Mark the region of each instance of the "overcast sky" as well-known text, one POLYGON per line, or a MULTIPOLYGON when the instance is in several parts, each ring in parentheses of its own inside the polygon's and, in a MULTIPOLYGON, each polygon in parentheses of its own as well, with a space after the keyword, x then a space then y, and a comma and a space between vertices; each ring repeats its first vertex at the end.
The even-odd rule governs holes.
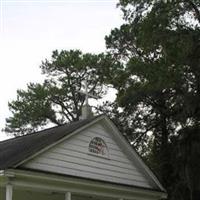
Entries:
MULTIPOLYGON (((0 130, 5 126, 5 118, 9 116, 10 114, 8 110, 8 101, 14 100, 16 97, 16 89, 25 89, 28 82, 41 82, 43 79, 39 68, 41 61, 46 58, 50 58, 52 50, 58 49, 63 49, 67 50, 72 49, 79 49, 85 52, 99 53, 105 50, 104 36, 109 34, 112 28, 118 27, 122 24, 121 13, 116 7, 117 0, 64 0, 60 1, 38 0, 26 0, 22 1, 18 0, 0 0, 0 58, 0 90, 1 94, 0 103, 0 130)), ((7 138, 3 132, 0 132, 0 140, 3 140, 7 138)))

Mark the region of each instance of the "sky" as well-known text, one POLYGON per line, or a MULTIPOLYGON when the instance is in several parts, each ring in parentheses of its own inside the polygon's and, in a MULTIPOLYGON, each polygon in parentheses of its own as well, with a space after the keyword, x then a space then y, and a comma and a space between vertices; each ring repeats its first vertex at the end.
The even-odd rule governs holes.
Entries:
MULTIPOLYGON (((17 89, 26 89, 26 85, 30 82, 42 82, 44 78, 42 75, 39 67, 42 61, 51 57, 52 51, 56 49, 61 50, 79 49, 84 52, 97 53, 105 51, 105 44, 104 37, 110 33, 111 29, 118 27, 123 23, 121 11, 117 7, 116 9, 117 0, 45 0, 0 0, 0 90, 1 94, 0 103, 0 130, 2 130, 5 126, 5 118, 11 116, 8 107, 8 102, 16 99, 16 93, 17 89)), ((4 140, 8 138, 4 132, 0 131, 0 140, 4 140)))

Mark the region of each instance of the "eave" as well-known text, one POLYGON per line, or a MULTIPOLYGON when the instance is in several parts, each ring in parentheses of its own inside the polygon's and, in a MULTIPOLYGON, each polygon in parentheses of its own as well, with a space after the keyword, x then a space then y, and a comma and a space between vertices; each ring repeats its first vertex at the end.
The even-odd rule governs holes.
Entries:
POLYGON ((15 169, 9 169, 4 171, 4 177, 13 177, 9 179, 9 183, 13 185, 15 189, 16 188, 20 188, 42 191, 62 193, 69 191, 76 194, 96 195, 104 197, 132 200, 150 200, 157 199, 166 198, 166 192, 154 191, 141 188, 137 188, 129 186, 129 187, 121 185, 116 185, 109 183, 102 183, 102 182, 65 176, 65 177, 53 174, 47 174, 43 172, 38 172, 30 171, 15 169))

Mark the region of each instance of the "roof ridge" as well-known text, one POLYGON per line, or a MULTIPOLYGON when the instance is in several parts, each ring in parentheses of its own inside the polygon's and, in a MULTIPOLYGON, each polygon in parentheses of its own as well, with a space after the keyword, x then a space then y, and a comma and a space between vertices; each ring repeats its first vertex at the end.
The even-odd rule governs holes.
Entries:
POLYGON ((23 135, 18 136, 11 138, 10 138, 6 140, 0 141, 0 145, 9 141, 13 141, 11 140, 15 141, 22 138, 26 137, 30 137, 31 135, 40 134, 42 133, 40 132, 45 132, 42 134, 46 134, 44 133, 50 130, 56 129, 64 126, 70 126, 70 125, 78 123, 89 120, 92 120, 101 116, 105 114, 101 114, 96 116, 95 116, 89 119, 81 119, 77 121, 68 122, 63 124, 47 128, 45 128, 45 129, 33 132, 23 135))
POLYGON ((26 137, 37 134, 41 134, 39 133, 50 130, 56 128, 61 127, 68 124, 68 125, 74 122, 75 121, 67 123, 61 125, 53 126, 54 127, 45 128, 42 130, 36 131, 23 135, 21 135, 14 137, 1 141, 0 140, 0 144, 13 140, 16 140, 26 137))

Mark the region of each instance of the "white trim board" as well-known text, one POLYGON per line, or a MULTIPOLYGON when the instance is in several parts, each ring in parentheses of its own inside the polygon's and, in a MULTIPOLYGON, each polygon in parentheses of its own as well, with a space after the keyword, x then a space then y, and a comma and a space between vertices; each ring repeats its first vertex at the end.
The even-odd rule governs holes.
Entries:
POLYGON ((138 188, 129 187, 98 182, 98 181, 85 180, 77 178, 68 177, 64 177, 59 175, 47 174, 43 172, 35 172, 23 170, 18 170, 5 170, 5 176, 10 176, 10 174, 15 177, 10 182, 16 189, 19 188, 30 189, 28 190, 38 191, 53 192, 64 193, 68 191, 72 192, 72 194, 77 194, 96 195, 104 197, 114 198, 118 199, 121 198, 131 200, 158 200, 162 198, 166 198, 166 194, 163 192, 156 191, 138 188))

